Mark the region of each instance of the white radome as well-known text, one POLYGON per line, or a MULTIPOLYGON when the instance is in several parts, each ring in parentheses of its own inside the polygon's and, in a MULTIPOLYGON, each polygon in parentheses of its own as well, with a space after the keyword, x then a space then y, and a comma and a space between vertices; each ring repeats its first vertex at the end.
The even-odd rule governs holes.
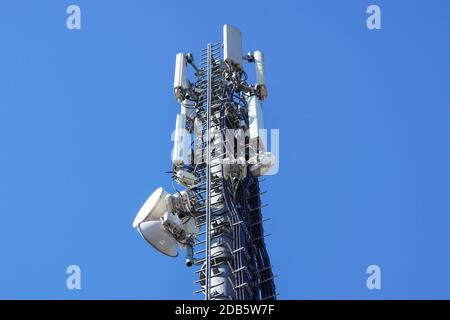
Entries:
POLYGON ((155 221, 161 218, 167 210, 165 199, 165 197, 169 194, 161 187, 152 193, 143 205, 139 211, 133 222, 133 227, 135 228, 141 223, 145 221, 155 221))
POLYGON ((163 227, 162 222, 158 220, 159 221, 146 221, 139 224, 138 227, 139 232, 145 240, 157 250, 162 253, 168 256, 173 257, 178 256, 177 246, 177 242, 173 236, 163 227))

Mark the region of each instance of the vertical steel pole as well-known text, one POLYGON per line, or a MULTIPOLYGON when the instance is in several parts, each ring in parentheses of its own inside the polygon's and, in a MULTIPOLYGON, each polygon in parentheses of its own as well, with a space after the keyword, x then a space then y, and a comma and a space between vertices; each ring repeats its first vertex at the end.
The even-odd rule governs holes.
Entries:
POLYGON ((212 76, 212 50, 210 42, 207 47, 207 146, 206 169, 207 173, 206 180, 207 178, 206 185, 206 264, 205 287, 205 299, 210 301, 211 295, 211 110, 212 98, 211 96, 212 92, 211 88, 212 76))

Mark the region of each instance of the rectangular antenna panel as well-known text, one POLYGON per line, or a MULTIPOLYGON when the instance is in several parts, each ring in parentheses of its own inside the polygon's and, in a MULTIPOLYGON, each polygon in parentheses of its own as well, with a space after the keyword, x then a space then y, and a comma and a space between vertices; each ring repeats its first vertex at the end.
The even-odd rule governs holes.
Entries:
POLYGON ((267 131, 260 131, 264 129, 263 114, 260 100, 254 95, 248 98, 248 106, 249 128, 249 136, 251 144, 256 144, 257 141, 259 141, 259 148, 258 153, 264 153, 266 150, 267 143, 266 139, 267 131))
POLYGON ((183 89, 188 89, 187 72, 187 67, 185 62, 185 58, 183 53, 178 53, 176 56, 175 74, 174 77, 174 91, 176 98, 181 100, 182 99, 181 92, 183 89))
POLYGON ((242 36, 240 31, 230 25, 226 24, 223 28, 224 57, 224 61, 230 61, 240 69, 244 68, 243 67, 242 50, 242 36))
POLYGON ((261 51, 255 51, 254 53, 254 57, 256 69, 256 80, 257 84, 262 85, 266 85, 265 78, 264 58, 263 52, 261 51))
POLYGON ((174 167, 183 167, 189 151, 187 147, 186 149, 187 141, 188 137, 186 131, 186 116, 181 114, 177 114, 176 122, 176 126, 173 139, 174 143, 172 158, 172 163, 174 167))

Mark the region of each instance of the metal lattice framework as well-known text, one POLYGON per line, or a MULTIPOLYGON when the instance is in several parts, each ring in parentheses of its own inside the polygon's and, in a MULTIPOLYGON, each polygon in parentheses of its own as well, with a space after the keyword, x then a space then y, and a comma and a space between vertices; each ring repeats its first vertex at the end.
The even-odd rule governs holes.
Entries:
POLYGON ((270 260, 265 246, 259 184, 258 178, 250 175, 241 179, 225 179, 222 170, 221 162, 229 155, 226 147, 230 137, 227 133, 228 129, 246 129, 249 123, 246 100, 249 94, 238 89, 251 87, 245 82, 246 77, 245 72, 239 72, 230 77, 234 70, 220 59, 222 44, 209 45, 201 54, 201 67, 198 80, 195 85, 201 93, 196 108, 196 121, 201 124, 201 130, 195 136, 198 151, 204 155, 205 163, 194 168, 193 172, 200 180, 199 186, 192 189, 197 194, 205 194, 204 209, 195 219, 206 239, 196 241, 195 246, 201 248, 195 253, 205 255, 196 261, 202 265, 199 282, 203 287, 196 292, 203 292, 207 299, 272 299, 276 297, 275 288, 270 260), (211 151, 211 144, 221 140, 222 149, 211 151))
POLYGON ((270 259, 265 245, 259 176, 264 175, 273 164, 272 155, 265 150, 265 141, 259 133, 262 122, 261 102, 267 95, 265 84, 262 52, 257 51, 242 58, 240 31, 228 25, 224 25, 224 43, 210 44, 201 52, 199 67, 194 63, 193 55, 179 53, 177 57, 174 92, 181 105, 181 112, 177 118, 172 166, 173 179, 187 189, 170 196, 161 187, 150 197, 141 209, 133 224, 150 244, 165 255, 176 256, 176 244, 186 249, 186 264, 198 266, 196 283, 201 287, 194 293, 204 293, 206 300, 263 300, 276 298, 276 292, 270 259), (257 85, 247 84, 247 77, 242 64, 243 59, 255 63, 257 72, 257 85), (196 80, 191 83, 186 78, 186 65, 193 67, 196 80), (191 141, 187 153, 183 145, 187 141, 191 141))

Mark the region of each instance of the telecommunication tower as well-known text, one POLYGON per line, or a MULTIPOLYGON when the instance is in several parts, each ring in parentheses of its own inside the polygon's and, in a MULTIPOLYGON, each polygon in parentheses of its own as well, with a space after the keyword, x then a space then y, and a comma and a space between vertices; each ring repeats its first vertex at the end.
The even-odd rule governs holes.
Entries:
POLYGON ((198 266, 196 283, 200 286, 194 293, 203 293, 206 300, 263 300, 276 299, 276 292, 270 259, 265 244, 259 182, 259 177, 269 172, 276 162, 274 155, 267 151, 267 140, 262 119, 262 102, 267 96, 263 53, 258 50, 243 57, 241 31, 227 24, 223 28, 223 43, 209 44, 201 52, 198 65, 190 53, 177 53, 176 58, 174 84, 174 94, 182 109, 177 115, 172 158, 172 178, 185 189, 171 194, 159 187, 143 205, 133 223, 143 237, 158 251, 173 257, 178 255, 178 246, 186 250, 186 266, 198 266), (243 61, 256 65, 256 84, 248 84, 243 61), (193 80, 188 79, 189 72, 193 75, 193 80))

